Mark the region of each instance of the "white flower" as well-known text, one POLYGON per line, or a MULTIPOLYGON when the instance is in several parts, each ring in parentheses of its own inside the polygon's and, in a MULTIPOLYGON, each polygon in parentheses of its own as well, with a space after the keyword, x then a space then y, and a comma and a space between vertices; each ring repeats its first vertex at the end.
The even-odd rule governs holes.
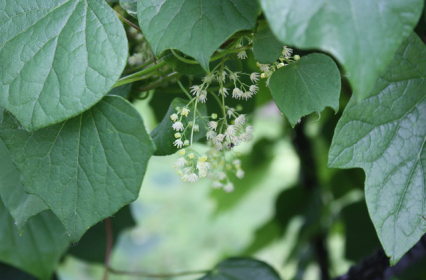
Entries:
POLYGON ((173 165, 175 169, 179 169, 185 165, 186 164, 186 160, 182 157, 180 157, 173 165))
POLYGON ((236 176, 240 179, 242 179, 244 176, 245 172, 243 170, 239 169, 238 169, 236 173, 236 176))
POLYGON ((236 118, 235 121, 235 126, 238 128, 245 124, 246 120, 245 118, 245 114, 242 114, 236 118))
POLYGON ((198 160, 196 168, 200 171, 206 171, 210 169, 211 165, 209 162, 205 162, 199 161, 198 160))
POLYGON ((279 69, 285 66, 286 66, 286 64, 281 62, 281 64, 280 62, 277 66, 277 69, 279 69))
POLYGON ((235 135, 236 136, 232 136, 231 141, 234 146, 238 146, 241 142, 242 141, 239 137, 235 135))
POLYGON ((232 97, 236 99, 240 99, 243 93, 239 88, 234 88, 232 95, 232 97))
POLYGON ((253 135, 250 133, 243 133, 240 135, 240 139, 245 142, 248 142, 252 140, 253 139, 253 135))
POLYGON ((234 189, 234 187, 232 183, 230 182, 228 182, 223 188, 225 192, 229 193, 233 191, 234 189))
POLYGON ((184 146, 188 146, 190 144, 189 141, 190 140, 185 140, 184 142, 184 146))
POLYGON ((193 183, 197 182, 199 178, 198 177, 195 173, 192 173, 188 175, 186 179, 187 182, 193 183))
POLYGON ((234 125, 229 125, 226 130, 225 135, 227 140, 233 139, 232 138, 233 135, 234 137, 236 133, 236 129, 234 125))
POLYGON ((211 83, 214 79, 215 77, 212 73, 208 73, 205 77, 202 78, 202 81, 207 83, 211 83))
POLYGON ((202 103, 205 103, 207 99, 207 91, 203 90, 202 92, 201 90, 201 93, 198 98, 198 101, 202 103))
POLYGON ((176 146, 178 148, 182 148, 183 144, 184 144, 181 139, 178 139, 174 141, 174 146, 176 146))
POLYGON ((213 139, 213 143, 215 144, 222 143, 224 139, 225 135, 223 134, 219 134, 213 139))
POLYGON ((224 185, 218 181, 213 181, 212 186, 213 188, 217 189, 223 187, 224 185))
POLYGON ((219 172, 217 175, 219 181, 224 180, 226 177, 226 173, 224 172, 219 172))
MULTIPOLYGON (((224 83, 226 78, 227 72, 226 71, 222 71, 222 80, 224 83)), ((219 79, 220 79, 219 75, 218 78, 219 79)))
POLYGON ((190 92, 194 95, 198 95, 201 91, 200 87, 197 85, 195 85, 191 87, 190 86, 191 90, 190 92))
POLYGON ((283 49, 282 55, 286 58, 288 59, 292 55, 293 51, 292 49, 287 47, 288 46, 284 46, 283 49))
POLYGON ((207 124, 208 128, 209 128, 213 130, 216 130, 218 125, 218 123, 214 121, 211 121, 207 124))
POLYGON ((194 132, 195 131, 199 131, 199 125, 197 124, 196 123, 193 127, 194 132))
POLYGON ((269 64, 257 64, 259 67, 261 72, 265 72, 263 73, 269 72, 269 64))
POLYGON ((246 130, 246 133, 253 133, 255 131, 253 127, 254 126, 247 126, 245 130, 246 130))
POLYGON ((234 113, 235 109, 231 108, 230 107, 227 111, 227 114, 230 119, 234 113))
POLYGON ((229 77, 230 80, 235 81, 238 79, 238 72, 230 72, 229 77))
POLYGON ((181 115, 185 115, 183 116, 187 117, 189 112, 190 112, 190 110, 186 108, 183 108, 181 112, 181 115))
POLYGON ((225 88, 220 88, 219 90, 219 94, 221 94, 225 96, 225 98, 228 94, 228 91, 227 90, 229 89, 225 88))
POLYGON ((251 85, 249 89, 249 91, 253 93, 254 94, 256 94, 259 89, 259 87, 255 85, 251 85))
POLYGON ((251 72, 250 78, 253 83, 256 83, 259 79, 259 73, 255 72, 253 72, 252 74, 251 72))
POLYGON ((244 50, 239 52, 238 51, 237 57, 242 60, 246 58, 247 58, 246 50, 245 52, 244 50))
POLYGON ((212 139, 216 137, 216 132, 215 132, 211 130, 206 134, 207 140, 208 140, 212 139))
POLYGON ((176 122, 172 125, 172 128, 177 131, 183 131, 184 128, 182 122, 178 121, 176 122))
POLYGON ((223 148, 222 144, 220 143, 213 143, 216 145, 214 145, 217 150, 217 151, 221 151, 223 148))
POLYGON ((174 122, 178 120, 178 115, 174 113, 175 114, 170 115, 171 120, 174 121, 174 122))
POLYGON ((242 94, 242 98, 246 99, 246 101, 253 96, 253 93, 250 91, 248 91, 242 94))
POLYGON ((199 177, 202 178, 207 176, 208 172, 207 170, 201 170, 203 171, 199 171, 199 177))

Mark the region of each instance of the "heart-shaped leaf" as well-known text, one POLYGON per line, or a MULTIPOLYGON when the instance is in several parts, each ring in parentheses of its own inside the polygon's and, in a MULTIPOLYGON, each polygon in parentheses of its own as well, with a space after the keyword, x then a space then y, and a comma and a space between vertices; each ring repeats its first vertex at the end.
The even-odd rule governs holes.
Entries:
POLYGON ((391 263, 395 264, 421 237, 426 232, 426 221, 422 219, 422 215, 426 216, 426 197, 425 193, 426 169, 426 151, 425 147, 426 137, 426 60, 422 59, 426 57, 426 47, 417 35, 412 34, 400 47, 391 63, 386 70, 380 77, 369 97, 358 104, 352 98, 345 110, 336 128, 329 154, 329 167, 348 168, 359 167, 363 168, 366 174, 365 190, 368 209, 379 238, 387 255, 391 257, 391 263))
POLYGON ((21 181, 26 191, 40 197, 59 218, 64 225, 73 242, 77 242, 89 227, 115 213, 125 205, 135 200, 138 196, 148 160, 155 149, 149 136, 145 130, 143 122, 139 114, 130 103, 118 96, 106 96, 97 104, 89 110, 80 115, 61 123, 41 129, 31 133, 19 129, 11 115, 5 112, 0 123, 0 136, 11 152, 14 164, 21 173, 21 181))
POLYGON ((12 113, 26 130, 31 131, 65 120, 81 113, 95 104, 109 91, 119 77, 126 64, 128 50, 126 34, 122 25, 112 9, 104 1, 92 0, 81 1, 77 0, 65 0, 55 1, 51 0, 39 1, 14 0, 1 3, 0 25, 0 106, 12 113))
POLYGON ((48 209, 47 205, 38 197, 34 195, 28 194, 25 192, 23 187, 20 182, 20 172, 16 170, 15 166, 13 165, 12 158, 9 151, 2 140, 0 138, 0 195, 1 199, 15 221, 15 225, 20 228, 24 225, 29 218, 43 211, 48 209))
POLYGON ((181 0, 168 0, 150 1, 138 0, 138 15, 139 23, 144 35, 150 44, 155 55, 158 56, 164 49, 177 49, 190 56, 196 59, 205 70, 208 70, 209 60, 214 51, 222 45, 231 35, 240 30, 250 30, 254 28, 259 8, 256 0, 251 0, 238 1, 230 0, 217 1, 219 0, 203 1, 181 0))
POLYGON ((256 61, 263 64, 269 64, 275 62, 280 56, 283 49, 283 44, 276 39, 274 34, 271 31, 266 21, 260 22, 256 32, 253 37, 253 51, 256 61))
POLYGON ((1 201, 0 202, 0 261, 7 263, 31 274, 42 280, 49 280, 59 262, 60 258, 67 249, 70 242, 63 226, 54 214, 50 211, 45 211, 31 218, 21 230, 16 227, 13 219, 1 201))
POLYGON ((285 44, 304 49, 319 49, 331 53, 344 67, 354 92, 359 100, 367 96, 372 89, 380 74, 390 62, 399 46, 409 35, 417 23, 422 11, 424 0, 351 0, 347 1, 335 0, 260 0, 261 6, 272 30, 278 39, 285 44))
POLYGON ((294 127, 298 120, 302 117, 313 112, 320 113, 327 106, 332 107, 337 113, 339 106, 339 100, 341 84, 340 72, 332 59, 327 55, 315 53, 303 57, 296 62, 278 69, 271 77, 269 85, 271 90, 272 95, 277 105, 289 120, 290 124, 294 127))

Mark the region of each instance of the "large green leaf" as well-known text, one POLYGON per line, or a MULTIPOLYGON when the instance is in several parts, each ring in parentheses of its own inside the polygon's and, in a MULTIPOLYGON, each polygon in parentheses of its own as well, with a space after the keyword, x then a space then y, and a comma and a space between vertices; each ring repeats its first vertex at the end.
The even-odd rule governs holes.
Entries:
POLYGON ((230 258, 221 262, 209 273, 199 280, 248 280, 246 279, 255 280, 279 280, 281 279, 277 272, 270 266, 264 262, 249 258, 230 258))
POLYGON ((390 62, 400 44, 407 38, 419 19, 424 0, 351 0, 347 1, 335 0, 260 0, 261 6, 272 30, 279 40, 286 44, 305 49, 320 49, 330 53, 342 64, 346 71, 354 92, 359 100, 367 96, 372 89, 380 74, 390 62))
MULTIPOLYGON (((175 98, 169 108, 169 109, 163 119, 151 133, 151 136, 157 149, 153 155, 162 156, 170 155, 176 153, 179 149, 172 143, 177 139, 173 136, 177 132, 172 128, 173 122, 170 117, 172 114, 177 113, 176 108, 183 108, 189 102, 179 98, 175 98)), ((199 131, 193 133, 193 142, 197 141, 202 138, 205 137, 207 130, 201 119, 198 117, 196 122, 199 126, 199 131)), ((189 106, 190 112, 187 117, 182 117, 182 122, 185 128, 188 124, 188 122, 193 121, 194 108, 193 103, 189 106)), ((198 103, 197 105, 197 109, 203 117, 207 115, 207 109, 206 104, 198 103)), ((187 129, 185 133, 186 139, 190 140, 191 129, 187 129)))
POLYGON ((25 193, 24 189, 20 182, 20 172, 16 170, 15 166, 13 165, 12 158, 9 151, 2 140, 0 138, 0 196, 4 204, 14 219, 17 227, 21 228, 29 218, 49 208, 47 206, 38 196, 25 193))
POLYGON ((275 62, 280 56, 283 49, 283 44, 276 39, 274 35, 271 31, 266 21, 260 22, 256 32, 253 37, 253 51, 256 61, 263 64, 269 64, 275 62))
POLYGON ((380 77, 374 89, 368 98, 357 105, 353 97, 344 112, 336 128, 329 154, 329 166, 341 168, 362 167, 366 173, 365 191, 368 209, 379 238, 385 250, 387 255, 391 257, 391 263, 395 264, 419 239, 426 232, 426 221, 422 219, 421 215, 426 215, 426 197, 425 193, 426 167, 426 81, 426 47, 419 37, 413 33, 400 47, 391 63, 386 70, 380 77))
POLYGON ((31 274, 42 280, 46 280, 51 279, 51 276, 62 255, 68 248, 69 240, 64 228, 55 215, 50 211, 45 211, 31 218, 20 232, 15 225, 13 219, 0 200, 0 261, 7 263, 31 274))
POLYGON ((336 65, 332 59, 326 55, 315 53, 303 57, 296 62, 277 70, 271 77, 269 83, 272 95, 279 108, 286 116, 293 128, 301 117, 314 112, 320 113, 326 106, 332 107, 337 113, 339 106, 339 100, 341 84, 340 73, 336 65))
POLYGON ((81 113, 95 104, 107 93, 119 77, 126 63, 128 49, 126 35, 123 27, 114 12, 104 1, 92 0, 81 1, 77 0, 52 0, 38 1, 16 0, 12 1, 0 0, 0 106, 11 112, 26 130, 32 131, 64 120, 81 113))
MULTIPOLYGON (((68 253, 76 257, 89 262, 95 262, 102 263, 105 261, 106 233, 106 228, 105 221, 102 221, 89 229, 83 236, 80 241, 69 249, 68 253)), ((115 244, 121 232, 127 228, 135 226, 135 223, 131 214, 129 205, 127 205, 121 209, 113 216, 109 218, 110 220, 113 242, 115 244)))
POLYGON ((171 48, 177 49, 194 58, 200 63, 203 68, 207 70, 210 57, 231 35, 240 30, 250 30, 254 28, 259 8, 256 0, 218 0, 204 1, 182 0, 164 0, 152 1, 138 0, 138 17, 141 29, 149 42, 155 55, 159 55, 163 50, 171 48))
POLYGON ((77 242, 89 227, 115 213, 125 205, 135 200, 138 195, 148 160, 155 149, 149 136, 145 130, 143 122, 138 112, 125 100, 118 96, 106 96, 97 104, 89 110, 80 115, 61 123, 41 129, 31 133, 19 129, 12 116, 5 112, 0 123, 0 136, 11 152, 14 164, 21 173, 21 181, 27 192, 38 195, 59 218, 64 225, 73 242, 77 242))

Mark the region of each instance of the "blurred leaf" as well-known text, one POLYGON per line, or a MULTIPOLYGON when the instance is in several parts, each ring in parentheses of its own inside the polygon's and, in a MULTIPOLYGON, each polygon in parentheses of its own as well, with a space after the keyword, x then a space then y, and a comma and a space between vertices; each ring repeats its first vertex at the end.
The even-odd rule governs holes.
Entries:
POLYGON ((20 182, 21 173, 17 170, 13 164, 11 156, 3 141, 0 138, 0 193, 1 199, 15 221, 15 225, 20 228, 24 225, 29 218, 43 211, 48 209, 47 205, 36 195, 27 194, 20 182))
POLYGON ((125 9, 128 14, 134 18, 138 19, 137 18, 137 0, 119 0, 119 3, 122 8, 125 9))
POLYGON ((251 30, 254 28, 259 9, 256 0, 236 1, 227 0, 219 1, 206 1, 202 2, 189 0, 162 0, 155 2, 140 0, 138 2, 138 15, 140 26, 145 36, 150 44, 155 55, 159 55, 164 49, 177 49, 190 56, 196 59, 206 71, 209 64, 209 60, 214 51, 222 45, 231 35, 240 30, 251 30))
POLYGON ((332 107, 337 113, 339 106, 339 100, 341 84, 340 73, 335 63, 329 56, 321 54, 315 53, 303 57, 297 61, 281 68, 274 72, 270 79, 270 87, 272 95, 277 105, 289 120, 293 128, 300 118, 313 112, 319 113, 327 106, 332 107))
POLYGON ((127 99, 127 98, 130 93, 132 86, 132 85, 133 84, 129 83, 127 84, 126 84, 116 87, 112 89, 108 92, 108 95, 113 95, 120 96, 125 99, 127 99))
POLYGON ((80 1, 78 0, 58 1, 49 0, 39 1, 15 0, 13 1, 2 1, 2 11, 0 19, 0 106, 12 113, 26 130, 31 131, 66 120, 79 114, 93 106, 105 96, 120 76, 125 66, 128 53, 127 37, 122 24, 110 6, 103 1, 93 0, 80 1))
POLYGON ((261 21, 253 38, 253 51, 255 58, 259 63, 264 64, 270 64, 276 61, 280 56, 283 49, 283 44, 276 39, 274 35, 271 31, 266 21, 261 21))
MULTIPOLYGON (((178 98, 175 98, 170 106, 168 111, 163 119, 151 133, 151 136, 157 149, 153 155, 159 156, 163 156, 170 155, 176 153, 179 149, 173 144, 176 139, 173 135, 178 132, 172 128, 173 122, 170 117, 173 114, 177 113, 176 107, 184 108, 187 105, 189 101, 178 98)), ((207 131, 203 122, 201 118, 198 115, 196 122, 199 126, 199 131, 194 131, 193 140, 195 142, 204 137, 205 137, 207 131)), ((194 102, 189 106, 190 112, 187 117, 183 116, 181 121, 184 127, 187 127, 188 123, 189 122, 194 120, 194 102)), ((198 103, 197 107, 197 111, 203 116, 207 115, 206 105, 202 103, 198 103)), ((182 142, 187 138, 190 142, 191 136, 191 129, 187 129, 185 133, 181 131, 179 132, 185 136, 182 136, 182 142)))
POLYGON ((330 1, 320 0, 304 0, 300 1, 286 0, 260 0, 261 7, 273 32, 279 40, 288 45, 304 49, 320 49, 331 54, 342 64, 346 71, 357 99, 360 100, 366 97, 372 89, 380 74, 390 62, 399 46, 409 35, 420 17, 424 0, 380 0, 374 1, 368 0, 346 1, 334 0, 330 1))
POLYGON ((391 257, 391 264, 395 264, 419 239, 426 230, 426 223, 421 217, 426 208, 426 198, 424 189, 426 177, 426 153, 424 147, 426 136, 426 60, 418 58, 426 56, 426 46, 414 32, 401 46, 397 52, 394 59, 379 79, 374 89, 368 98, 357 104, 354 98, 349 102, 337 126, 329 154, 329 166, 336 168, 348 168, 359 167, 363 168, 366 174, 365 188, 367 205, 378 235, 387 255, 391 257))
POLYGON ((154 151, 154 147, 152 141, 146 132, 141 116, 132 105, 119 96, 106 96, 96 105, 81 115, 75 117, 64 122, 29 133, 19 129, 13 117, 9 114, 0 110, 0 136, 11 152, 14 164, 21 173, 21 181, 26 191, 40 197, 58 217, 64 225, 73 242, 77 242, 87 229, 99 221, 115 213, 121 208, 134 200, 138 197, 140 188, 148 160, 154 151))
POLYGON ((277 272, 270 266, 264 262, 248 258, 229 258, 219 263, 213 270, 213 271, 198 280, 201 280, 265 280, 279 280, 281 279, 277 272))
POLYGON ((2 280, 36 280, 38 279, 21 270, 14 267, 1 262, 0 263, 0 275, 2 280))
MULTIPOLYGON (((68 253, 78 258, 88 262, 97 262, 102 263, 105 261, 106 233, 104 220, 90 228, 83 236, 78 243, 68 249, 68 253)), ((126 229, 135 226, 135 222, 131 214, 129 205, 126 205, 115 214, 109 218, 111 223, 112 229, 113 244, 115 244, 121 232, 126 229)))
POLYGON ((370 255, 381 246, 372 222, 369 216, 365 202, 361 201, 350 205, 342 210, 342 215, 344 219, 346 228, 345 257, 350 260, 357 262, 370 255))
POLYGON ((68 237, 63 226, 54 214, 50 211, 45 211, 31 218, 19 232, 16 226, 13 219, 0 200, 0 261, 7 263, 31 274, 42 280, 49 280, 51 277, 63 253, 67 250, 69 243, 68 237))

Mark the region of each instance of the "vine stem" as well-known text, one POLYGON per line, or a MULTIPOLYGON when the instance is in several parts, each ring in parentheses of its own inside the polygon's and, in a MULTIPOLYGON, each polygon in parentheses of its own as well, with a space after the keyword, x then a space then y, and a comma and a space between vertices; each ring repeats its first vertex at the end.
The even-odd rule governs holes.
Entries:
POLYGON ((147 86, 139 88, 137 89, 141 92, 146 91, 153 89, 170 80, 174 78, 178 78, 181 74, 177 72, 173 72, 165 77, 147 86))
POLYGON ((109 267, 109 271, 114 274, 121 275, 130 275, 138 277, 153 278, 160 278, 179 277, 188 275, 199 274, 206 274, 212 271, 208 270, 190 271, 179 272, 177 273, 155 274, 152 274, 140 272, 133 272, 129 271, 115 270, 109 267))
POLYGON ((104 220, 104 221, 106 233, 106 247, 105 264, 104 262, 105 269, 103 277, 103 280, 107 280, 108 278, 108 273, 110 270, 110 258, 112 250, 113 242, 113 236, 111 223, 110 218, 108 218, 104 220))
POLYGON ((116 11, 115 11, 118 17, 123 21, 130 25, 134 28, 141 32, 142 32, 140 28, 136 25, 128 20, 116 11))
POLYGON ((166 65, 166 63, 167 62, 163 61, 159 63, 141 71, 135 73, 122 78, 117 81, 113 87, 117 87, 122 85, 143 79, 146 77, 141 77, 148 74, 166 65))

